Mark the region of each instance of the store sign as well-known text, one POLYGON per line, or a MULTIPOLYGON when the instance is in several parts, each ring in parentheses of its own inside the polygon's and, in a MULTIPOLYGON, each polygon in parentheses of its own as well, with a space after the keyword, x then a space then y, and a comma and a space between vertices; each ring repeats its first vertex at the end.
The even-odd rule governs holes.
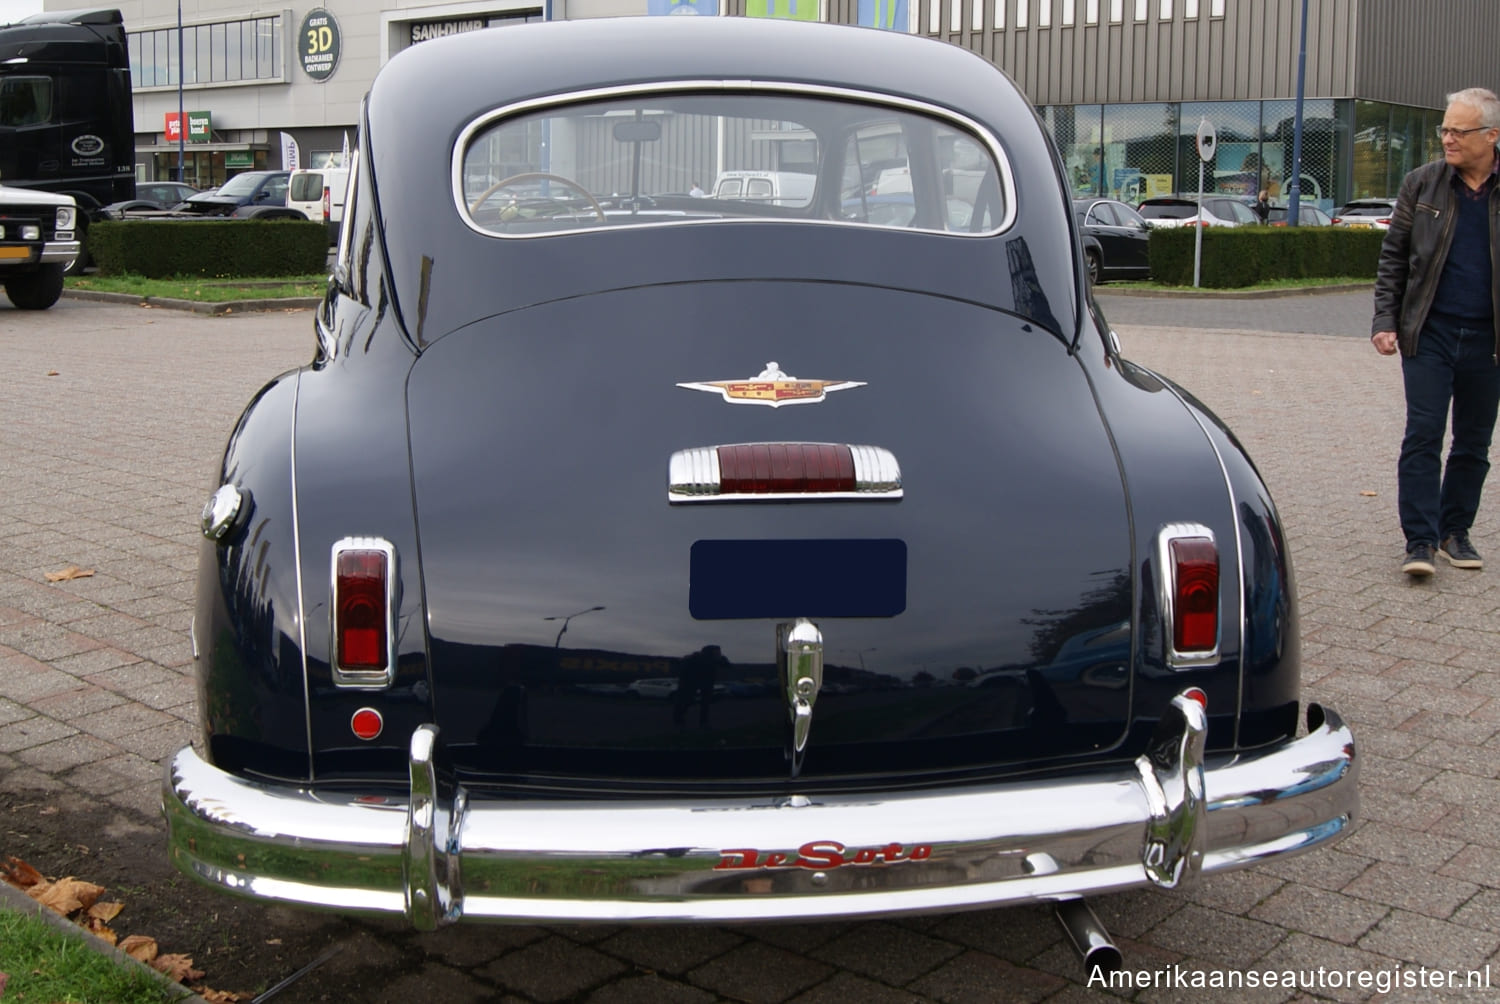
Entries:
POLYGON ((480 30, 487 27, 487 21, 483 19, 470 19, 421 22, 411 24, 410 39, 412 44, 451 35, 480 30))
MULTIPOLYGON (((212 138, 211 111, 194 111, 187 113, 188 128, 187 143, 203 143, 210 142, 212 138)), ((167 143, 178 143, 181 138, 179 114, 174 112, 168 112, 164 118, 164 137, 167 143)))
POLYGON ((226 151, 224 157, 225 169, 254 168, 254 157, 252 151, 226 151))
POLYGON ((313 80, 324 81, 335 72, 341 52, 341 35, 336 18, 324 8, 314 8, 303 17, 298 35, 298 55, 303 69, 313 80))

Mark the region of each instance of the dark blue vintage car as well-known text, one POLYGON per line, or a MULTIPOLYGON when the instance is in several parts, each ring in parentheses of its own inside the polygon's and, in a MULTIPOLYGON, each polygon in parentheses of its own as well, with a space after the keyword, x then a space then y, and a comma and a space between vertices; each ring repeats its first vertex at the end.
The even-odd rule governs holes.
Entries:
POLYGON ((172 759, 164 785, 172 857, 183 871, 230 892, 285 903, 402 915, 424 930, 462 918, 530 922, 740 922, 936 912, 1023 901, 1055 901, 1085 943, 1105 943, 1082 897, 1237 867, 1330 843, 1348 830, 1357 807, 1354 740, 1335 712, 1311 704, 1299 738, 1299 629, 1287 546, 1268 491, 1233 435, 1188 392, 1125 360, 1090 294, 1061 163, 1025 99, 995 66, 959 48, 897 32, 727 17, 569 21, 463 34, 404 50, 381 71, 365 103, 346 223, 310 363, 267 384, 234 428, 207 508, 194 636, 203 736, 172 759), (777 199, 691 194, 697 181, 736 171, 781 172, 777 199), (869 180, 896 171, 912 212, 868 212, 869 180))

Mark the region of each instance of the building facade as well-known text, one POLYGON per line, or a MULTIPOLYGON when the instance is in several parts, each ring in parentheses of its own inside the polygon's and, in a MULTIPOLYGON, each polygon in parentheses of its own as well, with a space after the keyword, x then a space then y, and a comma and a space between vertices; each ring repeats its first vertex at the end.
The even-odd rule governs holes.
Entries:
MULTIPOLYGON (((1204 189, 1252 196, 1263 187, 1283 199, 1291 180, 1302 17, 1306 11, 1301 192, 1327 210, 1355 197, 1393 194, 1406 171, 1440 154, 1436 133, 1447 93, 1470 85, 1500 89, 1491 43, 1500 36, 1500 3, 1491 0, 1211 0, 472 0, 465 2, 326 0, 319 6, 261 8, 234 0, 182 0, 180 19, 177 0, 130 0, 119 5, 131 35, 139 180, 177 178, 206 187, 246 169, 333 164, 353 137, 361 99, 382 64, 403 48, 455 32, 501 28, 534 20, 681 13, 816 19, 915 32, 968 48, 1005 69, 1038 107, 1079 194, 1108 194, 1132 201, 1155 194, 1198 191, 1199 164, 1193 139, 1205 118, 1218 132, 1218 155, 1203 171, 1204 189)), ((69 10, 77 3, 47 0, 47 10, 69 10)))

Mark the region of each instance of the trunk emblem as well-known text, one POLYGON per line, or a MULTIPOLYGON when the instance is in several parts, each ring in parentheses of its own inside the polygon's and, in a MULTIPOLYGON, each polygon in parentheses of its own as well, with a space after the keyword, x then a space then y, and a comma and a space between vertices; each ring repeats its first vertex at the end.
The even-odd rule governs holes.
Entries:
POLYGON ((720 394, 725 401, 734 404, 766 405, 774 408, 784 405, 818 403, 824 400, 829 392, 865 386, 865 382, 832 380, 799 379, 782 371, 776 361, 770 361, 759 375, 748 379, 702 382, 683 382, 676 385, 683 388, 720 394))

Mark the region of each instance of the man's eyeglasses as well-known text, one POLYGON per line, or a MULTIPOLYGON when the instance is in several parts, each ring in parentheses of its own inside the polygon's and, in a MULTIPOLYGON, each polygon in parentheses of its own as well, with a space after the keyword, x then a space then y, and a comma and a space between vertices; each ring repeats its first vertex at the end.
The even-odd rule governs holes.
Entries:
POLYGON ((1485 126, 1474 127, 1465 129, 1440 126, 1436 131, 1440 139, 1445 139, 1449 137, 1460 139, 1472 133, 1489 129, 1495 127, 1485 126))

